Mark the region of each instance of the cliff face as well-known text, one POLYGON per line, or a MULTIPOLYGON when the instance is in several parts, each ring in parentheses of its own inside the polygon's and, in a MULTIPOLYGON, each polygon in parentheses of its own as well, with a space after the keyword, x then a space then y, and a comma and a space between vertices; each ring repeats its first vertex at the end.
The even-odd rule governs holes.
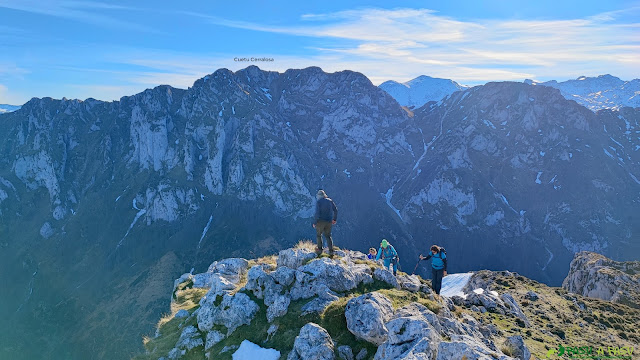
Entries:
POLYGON ((261 354, 270 359, 304 360, 309 359, 486 359, 520 359, 545 358, 555 350, 575 344, 606 348, 610 346, 629 347, 640 339, 640 335, 634 327, 640 319, 640 311, 626 306, 570 294, 560 288, 551 288, 511 272, 480 271, 475 273, 452 274, 443 279, 442 297, 432 293, 428 282, 417 276, 400 273, 395 277, 378 263, 367 259, 363 253, 339 249, 333 259, 324 254, 318 257, 313 253, 313 244, 301 242, 294 248, 280 251, 278 255, 251 260, 232 258, 213 262, 206 273, 186 273, 175 281, 170 314, 161 320, 155 334, 145 339, 146 352, 134 359, 231 359, 246 353, 261 354))
POLYGON ((636 308, 640 308, 640 261, 626 262, 619 262, 611 260, 600 254, 585 251, 577 253, 571 264, 569 273, 563 283, 562 287, 568 291, 585 296, 611 301, 617 303, 625 304, 636 308))

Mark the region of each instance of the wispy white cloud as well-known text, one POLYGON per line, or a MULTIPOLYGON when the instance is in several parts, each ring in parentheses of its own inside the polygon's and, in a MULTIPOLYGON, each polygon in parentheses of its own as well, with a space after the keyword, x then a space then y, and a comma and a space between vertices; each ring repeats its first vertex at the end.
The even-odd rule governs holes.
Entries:
POLYGON ((608 12, 585 18, 560 20, 483 20, 463 21, 441 15, 429 9, 362 9, 323 14, 305 14, 298 24, 277 26, 236 21, 199 14, 195 15, 217 25, 271 33, 344 40, 349 40, 352 45, 346 46, 344 41, 314 49, 320 53, 337 55, 341 64, 350 64, 353 57, 357 58, 357 70, 380 64, 376 76, 390 68, 402 68, 402 78, 409 79, 422 73, 453 78, 460 81, 519 80, 525 77, 558 78, 597 74, 585 72, 595 69, 598 73, 615 72, 620 76, 637 76, 640 71, 640 61, 636 60, 640 43, 638 15, 634 18, 630 14, 640 14, 640 8, 635 8, 608 12))
POLYGON ((159 32, 156 30, 135 22, 127 21, 120 19, 116 16, 111 16, 107 15, 108 11, 125 11, 139 10, 135 8, 110 4, 101 2, 89 1, 50 1, 28 0, 0 0, 0 8, 3 8, 22 11, 37 14, 68 19, 81 22, 104 27, 115 27, 144 32, 159 32))

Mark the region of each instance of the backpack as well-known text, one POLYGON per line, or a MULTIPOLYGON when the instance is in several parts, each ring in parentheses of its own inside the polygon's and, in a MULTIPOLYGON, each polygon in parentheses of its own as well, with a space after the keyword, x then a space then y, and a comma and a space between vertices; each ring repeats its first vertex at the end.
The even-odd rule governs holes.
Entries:
MULTIPOLYGON (((441 247, 439 247, 439 253, 437 254, 442 254, 443 252, 445 256, 447 254, 445 248, 441 247)), ((442 259, 442 255, 438 256, 441 258, 439 259, 442 259)))

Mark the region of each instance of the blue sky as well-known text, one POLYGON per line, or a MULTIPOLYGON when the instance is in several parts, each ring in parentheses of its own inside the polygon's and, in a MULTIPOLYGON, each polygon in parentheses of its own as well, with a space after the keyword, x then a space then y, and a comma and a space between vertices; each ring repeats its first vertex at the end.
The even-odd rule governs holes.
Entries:
POLYGON ((406 81, 421 75, 450 78, 464 84, 478 84, 488 81, 536 79, 541 80, 561 80, 609 73, 626 80, 640 77, 640 1, 506 1, 356 1, 352 0, 316 2, 292 1, 152 1, 0 0, 0 103, 21 104, 33 97, 118 99, 161 84, 187 88, 197 79, 220 68, 238 70, 252 64, 268 70, 280 71, 317 65, 329 72, 347 69, 362 72, 377 85, 386 80, 406 81), (237 62, 234 57, 273 57, 273 62, 237 62))

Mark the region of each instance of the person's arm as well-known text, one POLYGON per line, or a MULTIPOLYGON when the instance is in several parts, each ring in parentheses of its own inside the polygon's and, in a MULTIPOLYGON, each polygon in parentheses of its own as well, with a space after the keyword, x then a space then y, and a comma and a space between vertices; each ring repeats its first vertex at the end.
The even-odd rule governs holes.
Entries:
POLYGON ((318 201, 316 201, 315 211, 314 220, 314 225, 318 222, 319 216, 319 214, 320 210, 318 201))
POLYGON ((379 260, 382 253, 382 248, 380 247, 377 253, 376 257, 376 261, 379 260))
POLYGON ((333 201, 333 199, 331 202, 333 210, 333 223, 335 224, 337 221, 338 210, 337 207, 333 201))
POLYGON ((392 252, 394 257, 398 257, 398 253, 397 252, 393 246, 394 245, 390 245, 392 252))
POLYGON ((443 268, 444 270, 445 275, 447 271, 447 258, 445 254, 441 254, 443 255, 442 261, 443 259, 444 268, 443 268))
POLYGON ((428 256, 425 257, 421 255, 421 260, 429 260, 432 256, 431 251, 430 253, 429 251, 428 256))

